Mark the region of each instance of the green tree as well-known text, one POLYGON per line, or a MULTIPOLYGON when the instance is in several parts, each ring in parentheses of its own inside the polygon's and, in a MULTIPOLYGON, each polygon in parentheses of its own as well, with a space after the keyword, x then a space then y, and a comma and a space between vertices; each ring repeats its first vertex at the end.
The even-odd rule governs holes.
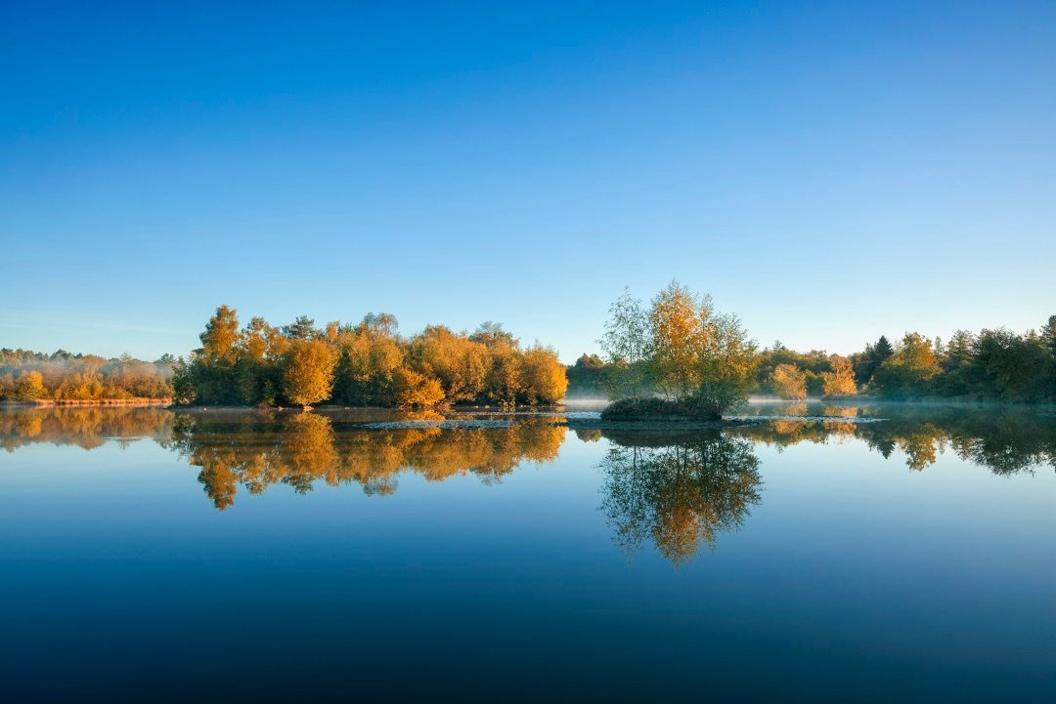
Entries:
POLYGON ((319 336, 319 332, 315 329, 315 321, 304 314, 296 318, 294 322, 284 327, 283 331, 286 336, 292 340, 308 340, 319 336))
POLYGON ((622 295, 610 306, 608 319, 600 344, 606 354, 609 366, 606 382, 610 396, 614 398, 636 398, 652 390, 650 359, 652 353, 649 317, 640 300, 633 297, 626 288, 622 295))
POLYGON ((867 344, 864 352, 852 355, 851 359, 858 385, 863 386, 871 383, 876 372, 879 368, 893 353, 893 348, 886 336, 882 335, 875 344, 867 344))
POLYGON ((742 405, 747 402, 749 392, 753 386, 758 359, 755 343, 749 339, 738 318, 732 315, 712 316, 706 327, 703 346, 699 359, 698 385, 691 398, 693 404, 697 407, 699 415, 720 418, 725 411, 742 405))

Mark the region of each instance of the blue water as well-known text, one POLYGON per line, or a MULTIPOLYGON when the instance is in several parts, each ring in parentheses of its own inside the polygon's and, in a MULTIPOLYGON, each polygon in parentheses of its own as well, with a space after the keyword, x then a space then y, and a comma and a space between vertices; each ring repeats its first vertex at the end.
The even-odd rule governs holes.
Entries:
POLYGON ((4 411, 0 457, 0 675, 5 701, 163 698, 352 699, 468 698, 751 699, 818 701, 1056 701, 1056 435, 1052 419, 1031 415, 1029 437, 988 430, 986 414, 958 426, 961 411, 945 411, 938 422, 920 411, 884 431, 817 422, 809 438, 788 442, 797 429, 767 427, 692 437, 639 439, 555 428, 512 439, 510 428, 378 431, 334 415, 305 434, 282 415, 261 420, 183 421, 168 411, 113 411, 156 414, 145 423, 110 423, 101 409, 90 415, 33 421, 26 411, 4 411), (275 480, 258 483, 258 494, 236 481, 233 497, 200 478, 227 451, 242 465, 263 457, 275 480), (339 464, 354 455, 368 458, 328 484, 325 471, 307 482, 290 480, 281 468, 339 464), (744 453, 732 469, 696 461, 717 448, 744 453), (1014 467, 986 465, 970 450, 987 444, 1014 467), (612 457, 658 461, 645 477, 612 457), (925 437, 935 460, 916 469, 925 437), (620 540, 620 526, 635 525, 637 540, 620 540), (735 483, 748 499, 725 506, 735 483))

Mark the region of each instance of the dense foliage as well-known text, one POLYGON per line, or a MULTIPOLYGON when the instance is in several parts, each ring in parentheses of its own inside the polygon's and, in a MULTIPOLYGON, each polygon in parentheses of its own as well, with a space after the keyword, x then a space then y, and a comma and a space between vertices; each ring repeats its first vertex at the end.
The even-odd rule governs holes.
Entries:
POLYGON ((888 399, 946 398, 1034 403, 1056 402, 1056 315, 1049 318, 1040 330, 1018 334, 1005 329, 984 330, 977 334, 958 330, 947 343, 912 332, 893 345, 884 335, 861 351, 847 357, 816 350, 798 353, 778 342, 756 353, 737 325, 711 312, 708 298, 698 299, 675 283, 656 297, 650 310, 626 293, 613 304, 602 345, 608 358, 584 354, 568 370, 570 396, 607 395, 611 399, 635 398, 652 395, 681 400, 715 392, 704 380, 717 380, 732 394, 720 403, 736 404, 748 391, 792 400, 810 397, 845 398, 861 393, 888 399))
POLYGON ((1005 329, 985 329, 976 335, 964 330, 956 332, 945 345, 940 339, 929 340, 915 333, 906 334, 899 344, 890 345, 885 337, 852 358, 858 382, 878 397, 897 398, 947 397, 977 400, 991 400, 1032 403, 1056 401, 1056 316, 1051 316, 1039 331, 1030 330, 1021 335, 1005 329))
POLYGON ((241 330, 235 310, 221 305, 200 337, 203 346, 177 365, 174 382, 178 401, 212 404, 288 404, 306 406, 323 402, 354 406, 428 407, 456 403, 553 403, 563 398, 568 384, 564 368, 553 349, 537 346, 524 348, 498 324, 485 323, 472 334, 457 333, 436 324, 409 338, 399 335, 394 316, 369 314, 355 326, 333 322, 320 329, 305 316, 279 329, 256 317, 241 330))
POLYGON ((678 406, 679 412, 692 408, 691 416, 698 418, 718 418, 726 410, 744 401, 753 384, 758 361, 754 344, 749 341, 737 317, 715 313, 709 296, 699 296, 675 281, 652 298, 649 309, 626 293, 612 305, 602 344, 608 356, 609 369, 605 379, 611 396, 618 398, 637 398, 657 393, 667 401, 678 406))
POLYGON ((110 360, 94 355, 72 354, 61 349, 49 355, 27 350, 0 348, 0 400, 15 401, 39 401, 43 400, 81 402, 109 400, 122 401, 136 399, 169 399, 173 394, 170 378, 172 373, 172 357, 164 357, 152 363, 125 356, 110 360))

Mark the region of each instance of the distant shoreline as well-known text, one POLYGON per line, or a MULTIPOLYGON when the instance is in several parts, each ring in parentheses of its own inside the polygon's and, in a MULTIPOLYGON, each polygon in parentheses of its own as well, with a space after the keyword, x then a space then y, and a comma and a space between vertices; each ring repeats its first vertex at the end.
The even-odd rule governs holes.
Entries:
POLYGON ((156 399, 148 398, 133 398, 131 399, 97 399, 85 400, 63 399, 38 399, 30 401, 22 401, 0 400, 0 407, 21 407, 25 408, 44 407, 78 407, 101 406, 160 406, 165 407, 174 406, 171 398, 156 399))

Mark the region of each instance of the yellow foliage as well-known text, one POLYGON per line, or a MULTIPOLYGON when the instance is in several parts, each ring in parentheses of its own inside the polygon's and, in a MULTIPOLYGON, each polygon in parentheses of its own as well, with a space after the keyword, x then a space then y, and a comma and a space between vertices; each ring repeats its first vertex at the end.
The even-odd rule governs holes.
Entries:
POLYGON ((307 406, 329 398, 333 385, 337 356, 335 350, 324 341, 316 340, 293 340, 286 359, 286 367, 283 374, 283 388, 288 398, 295 404, 307 406))

